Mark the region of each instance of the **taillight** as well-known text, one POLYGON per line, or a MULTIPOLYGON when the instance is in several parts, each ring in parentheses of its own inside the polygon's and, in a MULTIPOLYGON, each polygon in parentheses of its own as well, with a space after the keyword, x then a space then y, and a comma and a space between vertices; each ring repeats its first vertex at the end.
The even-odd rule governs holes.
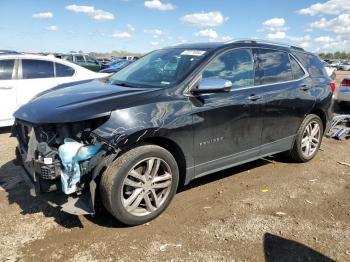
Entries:
POLYGON ((334 92, 336 87, 335 82, 331 81, 330 83, 330 87, 333 94, 334 92))
POLYGON ((350 79, 344 79, 341 83, 342 86, 350 87, 350 79))

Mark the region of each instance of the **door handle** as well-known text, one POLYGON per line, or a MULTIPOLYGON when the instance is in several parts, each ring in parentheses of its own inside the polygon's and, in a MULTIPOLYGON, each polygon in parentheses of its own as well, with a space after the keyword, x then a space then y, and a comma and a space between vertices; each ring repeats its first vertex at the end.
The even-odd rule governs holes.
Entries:
POLYGON ((300 84, 300 89, 304 91, 306 91, 310 89, 310 86, 306 85, 307 84, 302 84, 301 86, 300 84))
POLYGON ((262 96, 258 95, 252 95, 248 97, 248 100, 254 101, 258 100, 262 98, 262 96))
POLYGON ((8 90, 13 89, 13 86, 2 86, 4 87, 0 87, 0 90, 8 90))

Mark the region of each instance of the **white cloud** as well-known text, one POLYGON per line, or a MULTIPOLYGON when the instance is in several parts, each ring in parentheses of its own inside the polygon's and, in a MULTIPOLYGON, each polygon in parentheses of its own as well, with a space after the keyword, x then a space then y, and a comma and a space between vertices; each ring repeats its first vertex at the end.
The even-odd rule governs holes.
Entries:
POLYGON ((148 34, 161 35, 164 33, 159 29, 146 29, 145 28, 144 33, 148 34))
POLYGON ((112 35, 112 37, 117 38, 130 38, 131 36, 131 34, 127 32, 114 32, 112 35))
POLYGON ((331 31, 337 34, 345 34, 350 33, 350 14, 342 14, 330 20, 329 20, 325 18, 321 18, 321 19, 312 23, 311 23, 310 27, 312 28, 323 29, 321 30, 331 31))
POLYGON ((283 18, 273 18, 268 20, 267 20, 263 22, 263 25, 269 27, 283 27, 285 24, 285 19, 283 18))
POLYGON ((270 33, 266 36, 270 39, 282 39, 286 37, 286 33, 282 31, 278 31, 275 33, 270 33))
POLYGON ((99 9, 95 9, 95 7, 93 6, 81 6, 73 4, 74 5, 69 5, 65 7, 67 9, 65 10, 71 11, 77 13, 82 13, 87 15, 91 17, 96 20, 112 20, 115 18, 113 14, 109 12, 99 9))
POLYGON ((153 46, 155 46, 159 45, 159 42, 151 42, 150 44, 153 46))
POLYGON ((325 44, 328 44, 334 41, 333 40, 331 37, 327 36, 320 36, 322 37, 318 37, 313 40, 317 43, 325 44))
POLYGON ((135 31, 135 27, 133 25, 129 24, 127 24, 127 26, 128 30, 133 31, 135 31))
POLYGON ((159 0, 152 0, 150 1, 146 1, 144 2, 144 6, 151 9, 156 9, 162 11, 172 10, 176 8, 173 4, 169 3, 163 3, 159 0))
POLYGON ((199 13, 195 13, 186 15, 180 18, 181 21, 188 24, 196 26, 218 26, 224 23, 225 19, 221 12, 215 11, 217 12, 199 13))
POLYGON ((41 19, 49 19, 53 18, 53 13, 51 12, 43 12, 41 13, 36 13, 32 15, 32 18, 41 19))
POLYGON ((162 30, 158 29, 145 29, 144 32, 146 34, 150 34, 154 37, 152 38, 158 38, 163 35, 164 35, 164 32, 162 30))
POLYGON ((217 32, 212 29, 205 29, 195 33, 194 35, 198 37, 207 37, 211 39, 216 39, 218 36, 217 32))
POLYGON ((317 3, 312 5, 307 8, 302 9, 298 11, 299 14, 304 15, 309 15, 314 16, 319 14, 336 15, 341 14, 341 13, 350 11, 350 1, 348 0, 330 0, 323 3, 317 3))
POLYGON ((58 26, 54 25, 52 25, 45 28, 49 31, 57 31, 58 30, 58 26))
POLYGON ((221 40, 225 42, 233 40, 233 37, 229 36, 223 36, 222 35, 221 40))

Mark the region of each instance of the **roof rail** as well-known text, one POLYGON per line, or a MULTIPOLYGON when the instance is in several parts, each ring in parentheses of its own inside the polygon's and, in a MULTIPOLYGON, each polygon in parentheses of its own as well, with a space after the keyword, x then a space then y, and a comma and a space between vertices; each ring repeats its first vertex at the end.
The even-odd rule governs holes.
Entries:
POLYGON ((305 50, 301 47, 296 46, 287 44, 285 43, 276 42, 268 40, 260 39, 238 39, 236 40, 232 40, 224 43, 227 43, 225 44, 236 43, 257 43, 268 44, 280 46, 287 47, 304 51, 305 50))

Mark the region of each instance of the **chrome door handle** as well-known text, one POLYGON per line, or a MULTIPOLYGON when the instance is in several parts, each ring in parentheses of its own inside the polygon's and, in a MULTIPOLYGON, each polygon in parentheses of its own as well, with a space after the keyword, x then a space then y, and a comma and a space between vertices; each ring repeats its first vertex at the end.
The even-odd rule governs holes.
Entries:
POLYGON ((258 100, 262 98, 262 96, 258 95, 252 95, 248 97, 248 100, 254 101, 258 100))
POLYGON ((13 89, 13 86, 2 86, 4 87, 0 87, 0 90, 8 90, 13 89))

